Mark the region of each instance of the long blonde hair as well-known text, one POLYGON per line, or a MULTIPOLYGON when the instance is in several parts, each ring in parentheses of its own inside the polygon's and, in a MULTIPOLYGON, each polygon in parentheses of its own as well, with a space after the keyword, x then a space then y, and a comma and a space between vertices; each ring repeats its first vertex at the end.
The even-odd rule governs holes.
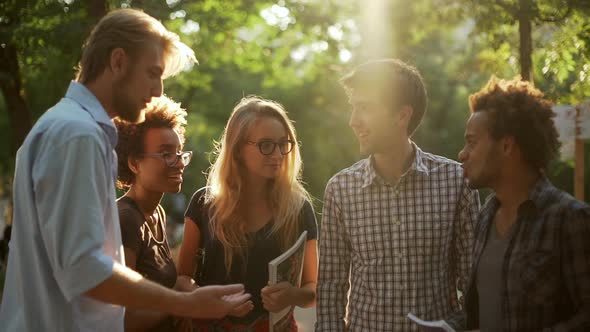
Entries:
POLYGON ((249 131, 258 119, 265 117, 276 119, 282 123, 288 133, 288 138, 294 142, 293 150, 283 158, 283 165, 276 179, 272 181, 269 197, 273 220, 271 235, 276 235, 281 249, 285 250, 294 243, 301 230, 299 218, 302 207, 310 198, 301 181, 302 161, 294 127, 285 110, 279 103, 254 96, 249 96, 241 99, 231 114, 220 141, 216 147, 217 157, 210 170, 207 181, 208 188, 205 200, 210 204, 209 215, 212 235, 220 241, 224 249, 225 267, 228 275, 231 269, 234 256, 245 257, 248 238, 245 229, 245 222, 239 211, 239 203, 243 198, 244 173, 239 158, 239 150, 246 142, 249 131))

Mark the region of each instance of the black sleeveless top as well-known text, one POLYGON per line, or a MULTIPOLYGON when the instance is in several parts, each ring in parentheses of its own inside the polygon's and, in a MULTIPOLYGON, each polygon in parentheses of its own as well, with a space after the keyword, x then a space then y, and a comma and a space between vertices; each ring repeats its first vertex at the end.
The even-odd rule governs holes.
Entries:
MULTIPOLYGON (((226 272, 224 261, 224 250, 221 243, 211 235, 209 221, 209 206, 204 201, 206 188, 202 188, 194 194, 184 216, 190 218, 199 227, 201 247, 197 264, 197 272, 194 278, 199 285, 218 285, 238 283, 244 284, 247 292, 251 294, 254 308, 248 315, 242 318, 229 317, 231 320, 242 323, 251 323, 260 316, 269 314, 263 307, 260 293, 262 288, 268 284, 268 263, 283 253, 276 237, 270 235, 272 221, 268 223, 258 231, 251 233, 246 258, 234 257, 232 267, 229 276, 226 272)), ((314 212, 310 202, 305 202, 300 215, 301 232, 307 230, 307 240, 317 239, 317 226, 314 212)))

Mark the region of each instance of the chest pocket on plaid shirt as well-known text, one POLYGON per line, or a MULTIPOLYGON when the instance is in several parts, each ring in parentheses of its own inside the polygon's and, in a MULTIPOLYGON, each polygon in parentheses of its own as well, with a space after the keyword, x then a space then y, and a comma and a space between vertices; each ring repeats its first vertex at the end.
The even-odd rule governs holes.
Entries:
POLYGON ((516 274, 510 277, 514 277, 522 296, 526 297, 528 301, 540 304, 545 303, 547 299, 556 295, 559 291, 559 265, 558 258, 549 251, 536 250, 522 253, 517 256, 514 265, 516 274))

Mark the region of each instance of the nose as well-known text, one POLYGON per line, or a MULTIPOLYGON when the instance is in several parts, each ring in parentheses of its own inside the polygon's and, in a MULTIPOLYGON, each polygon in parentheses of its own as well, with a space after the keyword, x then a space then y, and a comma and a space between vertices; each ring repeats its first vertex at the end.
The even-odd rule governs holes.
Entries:
POLYGON ((183 171, 186 166, 185 166, 180 157, 179 157, 175 166, 175 167, 181 171, 183 171))
POLYGON ((351 112, 349 120, 349 126, 352 128, 358 127, 360 120, 358 114, 358 112, 353 109, 351 112))
POLYGON ((274 152, 269 156, 275 159, 282 159, 284 157, 280 150, 278 146, 276 146, 274 152))
POLYGON ((182 160, 182 156, 177 156, 176 162, 170 167, 177 169, 181 171, 183 171, 186 166, 183 162, 182 160))
POLYGON ((279 160, 283 158, 284 157, 280 151, 279 145, 275 145, 274 149, 271 154, 267 155, 267 157, 275 160, 279 160))
POLYGON ((179 158, 177 161, 171 168, 176 170, 180 172, 181 174, 183 173, 186 166, 185 166, 179 158))
POLYGON ((466 150, 465 152, 465 148, 463 148, 460 152, 459 150, 458 157, 459 161, 463 163, 464 162, 465 162, 467 155, 466 150))
POLYGON ((163 80, 159 79, 152 89, 151 94, 154 97, 160 97, 163 93, 163 80))

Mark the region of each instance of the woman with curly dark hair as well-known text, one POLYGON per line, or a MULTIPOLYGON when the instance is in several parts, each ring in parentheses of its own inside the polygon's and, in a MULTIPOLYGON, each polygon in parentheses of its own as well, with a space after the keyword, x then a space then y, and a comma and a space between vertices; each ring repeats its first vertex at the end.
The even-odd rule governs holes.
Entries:
MULTIPOLYGON (((160 203, 164 193, 178 193, 181 188, 183 171, 192 158, 192 151, 183 151, 186 112, 176 103, 166 97, 160 97, 149 104, 145 112, 145 121, 141 123, 132 123, 120 120, 114 120, 120 136, 116 149, 118 156, 118 187, 128 191, 117 201, 120 220, 122 240, 127 266, 135 270, 148 279, 167 287, 183 291, 190 291, 196 287, 190 278, 177 278, 176 268, 171 255, 166 235, 166 215, 160 203)), ((166 331, 176 329, 173 319, 164 313, 127 309, 125 316, 125 330, 166 331)))

